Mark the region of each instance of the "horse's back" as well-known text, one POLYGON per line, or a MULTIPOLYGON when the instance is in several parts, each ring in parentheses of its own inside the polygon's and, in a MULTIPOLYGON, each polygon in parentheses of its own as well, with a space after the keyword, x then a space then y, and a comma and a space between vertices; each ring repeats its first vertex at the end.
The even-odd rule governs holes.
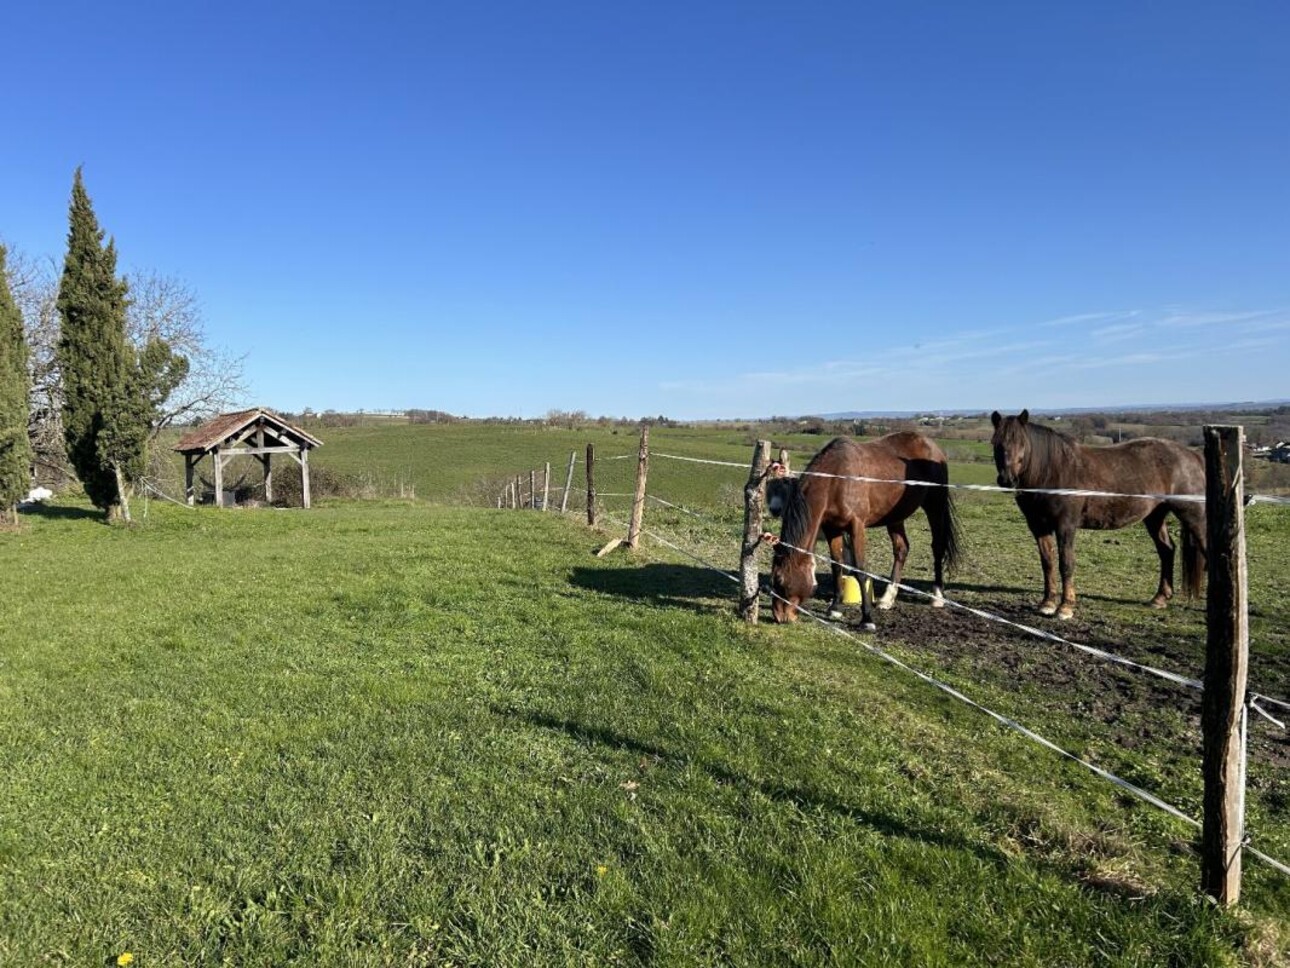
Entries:
POLYGON ((907 468, 916 461, 921 466, 947 464, 947 457, 934 441, 915 431, 897 431, 869 441, 857 441, 849 437, 835 437, 819 451, 806 467, 807 473, 812 471, 847 475, 882 476, 881 471, 888 475, 898 475, 890 479, 929 479, 924 475, 906 473, 898 468, 907 468))
POLYGON ((1199 454, 1175 442, 1159 438, 1140 438, 1128 442, 1102 447, 1081 447, 1082 462, 1093 474, 1093 480, 1083 486, 1093 485, 1101 489, 1148 494, 1195 494, 1204 492, 1205 478, 1203 460, 1199 454))

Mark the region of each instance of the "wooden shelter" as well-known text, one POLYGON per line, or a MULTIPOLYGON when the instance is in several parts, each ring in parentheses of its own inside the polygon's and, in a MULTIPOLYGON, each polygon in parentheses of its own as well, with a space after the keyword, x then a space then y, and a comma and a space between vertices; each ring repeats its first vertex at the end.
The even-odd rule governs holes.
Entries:
POLYGON ((303 508, 310 508, 310 489, 308 455, 311 449, 322 444, 317 438, 288 423, 272 411, 259 407, 253 409, 220 415, 182 437, 174 449, 184 455, 186 502, 194 505, 194 472, 199 461, 208 454, 212 459, 214 471, 215 506, 224 506, 223 478, 226 465, 235 457, 250 456, 259 460, 264 467, 265 501, 273 501, 272 469, 271 460, 274 455, 286 455, 297 461, 301 469, 303 508))

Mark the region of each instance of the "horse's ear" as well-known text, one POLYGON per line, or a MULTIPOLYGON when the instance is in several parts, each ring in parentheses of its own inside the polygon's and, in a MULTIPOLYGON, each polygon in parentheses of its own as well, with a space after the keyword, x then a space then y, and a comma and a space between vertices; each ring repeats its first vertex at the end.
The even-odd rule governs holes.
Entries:
POLYGON ((1018 422, 1021 426, 1025 426, 1028 422, 1029 416, 1028 409, 1023 409, 1018 416, 1018 422))
POLYGON ((1002 414, 996 409, 991 415, 991 420, 994 427, 998 428, 1002 421, 1002 414))

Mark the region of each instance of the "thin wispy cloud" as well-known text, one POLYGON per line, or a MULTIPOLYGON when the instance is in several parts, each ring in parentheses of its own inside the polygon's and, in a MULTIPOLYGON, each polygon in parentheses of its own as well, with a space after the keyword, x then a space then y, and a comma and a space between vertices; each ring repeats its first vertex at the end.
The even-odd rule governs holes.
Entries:
POLYGON ((1065 327, 1115 319, 1133 317, 1139 315, 1140 310, 1118 310, 1075 314, 1045 321, 1038 324, 1038 328, 1050 328, 1065 327))
POLYGON ((1038 406, 1058 406, 1191 401, 1198 398, 1197 386, 1208 397, 1271 398, 1283 392, 1271 385, 1277 357, 1290 366, 1290 341, 1279 335, 1290 330, 1290 310, 1216 311, 1171 306, 1163 309, 1081 313, 1027 327, 991 328, 913 343, 868 343, 863 355, 779 369, 766 368, 718 378, 671 380, 660 384, 663 390, 698 400, 747 401, 738 408, 747 413, 777 412, 814 413, 859 409, 943 409, 1031 401, 1038 406), (1227 384, 1209 379, 1207 371, 1220 359, 1227 384), (1257 370, 1267 389, 1256 390, 1246 378, 1257 370))

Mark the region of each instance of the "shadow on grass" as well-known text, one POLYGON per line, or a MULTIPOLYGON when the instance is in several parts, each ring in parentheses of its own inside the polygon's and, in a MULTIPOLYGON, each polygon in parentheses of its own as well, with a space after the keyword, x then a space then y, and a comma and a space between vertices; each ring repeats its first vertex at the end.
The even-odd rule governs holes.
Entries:
POLYGON ((20 509, 20 516, 27 516, 49 520, 75 520, 92 519, 100 521, 104 521, 104 515, 102 511, 73 506, 49 505, 42 503, 37 503, 20 509))
POLYGON ((754 791, 774 801, 790 804, 806 812, 824 810, 885 835, 970 853, 991 864, 1003 865, 1008 862, 1006 856, 997 850, 932 827, 919 827, 893 815, 865 810, 829 794, 766 780, 755 780, 734 771, 722 764, 711 762, 649 743, 600 727, 563 719, 533 710, 510 710, 493 706, 494 713, 533 727, 564 733, 578 742, 627 750, 671 764, 686 763, 697 767, 716 780, 744 791, 754 791))
POLYGON ((667 607, 678 607, 696 610, 704 608, 710 599, 732 599, 737 592, 738 585, 721 574, 700 566, 660 563, 651 563, 632 568, 608 569, 575 567, 570 574, 570 583, 584 589, 667 607))

